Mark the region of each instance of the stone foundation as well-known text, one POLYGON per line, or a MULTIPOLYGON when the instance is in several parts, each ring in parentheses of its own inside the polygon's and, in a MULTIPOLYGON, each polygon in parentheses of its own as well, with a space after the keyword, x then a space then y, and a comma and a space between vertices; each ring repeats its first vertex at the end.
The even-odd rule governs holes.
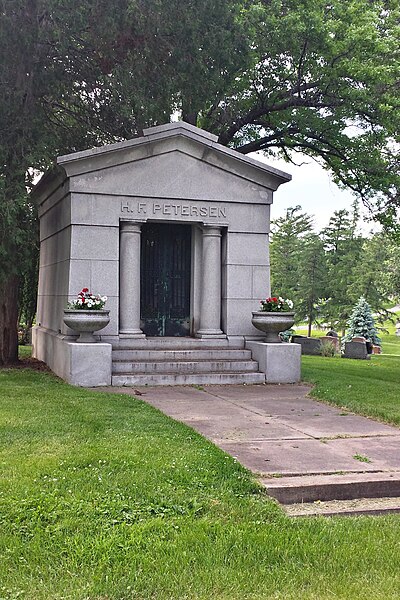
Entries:
POLYGON ((253 359, 257 361, 259 365, 259 370, 265 374, 266 383, 296 383, 300 381, 301 375, 301 348, 299 344, 283 343, 267 343, 255 341, 247 341, 245 347, 251 351, 253 359))
POLYGON ((32 331, 33 356, 46 363, 55 374, 69 383, 81 387, 94 387, 111 385, 112 347, 109 343, 78 343, 67 337, 39 327, 34 327, 32 331))

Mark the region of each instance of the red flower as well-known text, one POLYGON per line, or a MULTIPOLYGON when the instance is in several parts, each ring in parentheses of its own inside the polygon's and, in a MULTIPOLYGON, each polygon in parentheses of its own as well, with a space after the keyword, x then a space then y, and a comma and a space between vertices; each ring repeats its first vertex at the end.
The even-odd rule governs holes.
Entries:
POLYGON ((272 297, 271 301, 272 299, 272 302, 278 302, 278 298, 274 297, 272 297))
POLYGON ((88 288, 84 288, 83 287, 82 292, 85 293, 89 292, 89 289, 88 288))

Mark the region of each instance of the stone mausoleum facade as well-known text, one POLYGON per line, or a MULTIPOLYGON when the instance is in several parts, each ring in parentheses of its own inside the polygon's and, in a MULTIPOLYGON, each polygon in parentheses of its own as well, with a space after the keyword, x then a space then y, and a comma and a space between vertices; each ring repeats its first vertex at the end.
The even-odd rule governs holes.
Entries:
POLYGON ((61 377, 79 385, 103 385, 111 382, 112 349, 170 347, 244 347, 247 340, 260 340, 261 333, 252 326, 250 313, 258 308, 260 299, 270 294, 268 245, 270 225, 270 209, 275 189, 291 178, 287 174, 218 144, 216 136, 185 123, 181 122, 146 129, 140 137, 95 149, 59 157, 55 168, 43 176, 32 194, 39 206, 40 228, 40 266, 37 323, 33 338, 35 356, 44 361, 61 377), (75 343, 76 334, 63 323, 63 309, 84 287, 108 297, 106 308, 110 309, 110 324, 98 335, 99 343, 90 345, 75 343))

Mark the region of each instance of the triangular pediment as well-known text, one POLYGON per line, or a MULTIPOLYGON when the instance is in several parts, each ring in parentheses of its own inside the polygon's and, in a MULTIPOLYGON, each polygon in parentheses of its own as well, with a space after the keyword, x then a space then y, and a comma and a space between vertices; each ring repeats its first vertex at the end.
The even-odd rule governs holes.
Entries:
POLYGON ((241 175, 230 172, 193 157, 178 150, 166 153, 148 157, 144 159, 77 175, 71 178, 70 187, 70 192, 100 193, 114 195, 141 197, 151 197, 217 201, 268 202, 268 189, 241 175))
MULTIPOLYGON (((68 179, 71 192, 133 196, 250 202, 271 202, 271 193, 281 184, 291 179, 290 175, 261 162, 218 144, 216 136, 183 122, 169 124, 145 130, 143 136, 122 142, 57 158, 59 178, 61 170, 68 179)), ((49 183, 48 178, 37 186, 37 194, 42 195, 49 183)))

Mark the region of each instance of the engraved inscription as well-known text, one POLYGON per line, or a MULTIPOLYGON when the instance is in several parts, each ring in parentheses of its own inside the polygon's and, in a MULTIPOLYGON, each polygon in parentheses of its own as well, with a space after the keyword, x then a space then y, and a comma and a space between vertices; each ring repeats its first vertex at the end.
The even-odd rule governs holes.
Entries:
POLYGON ((172 204, 148 203, 129 200, 127 201, 121 201, 121 212, 141 215, 145 215, 149 213, 153 215, 161 215, 181 217, 191 217, 226 218, 226 208, 223 208, 211 205, 204 205, 200 206, 192 204, 172 204))

